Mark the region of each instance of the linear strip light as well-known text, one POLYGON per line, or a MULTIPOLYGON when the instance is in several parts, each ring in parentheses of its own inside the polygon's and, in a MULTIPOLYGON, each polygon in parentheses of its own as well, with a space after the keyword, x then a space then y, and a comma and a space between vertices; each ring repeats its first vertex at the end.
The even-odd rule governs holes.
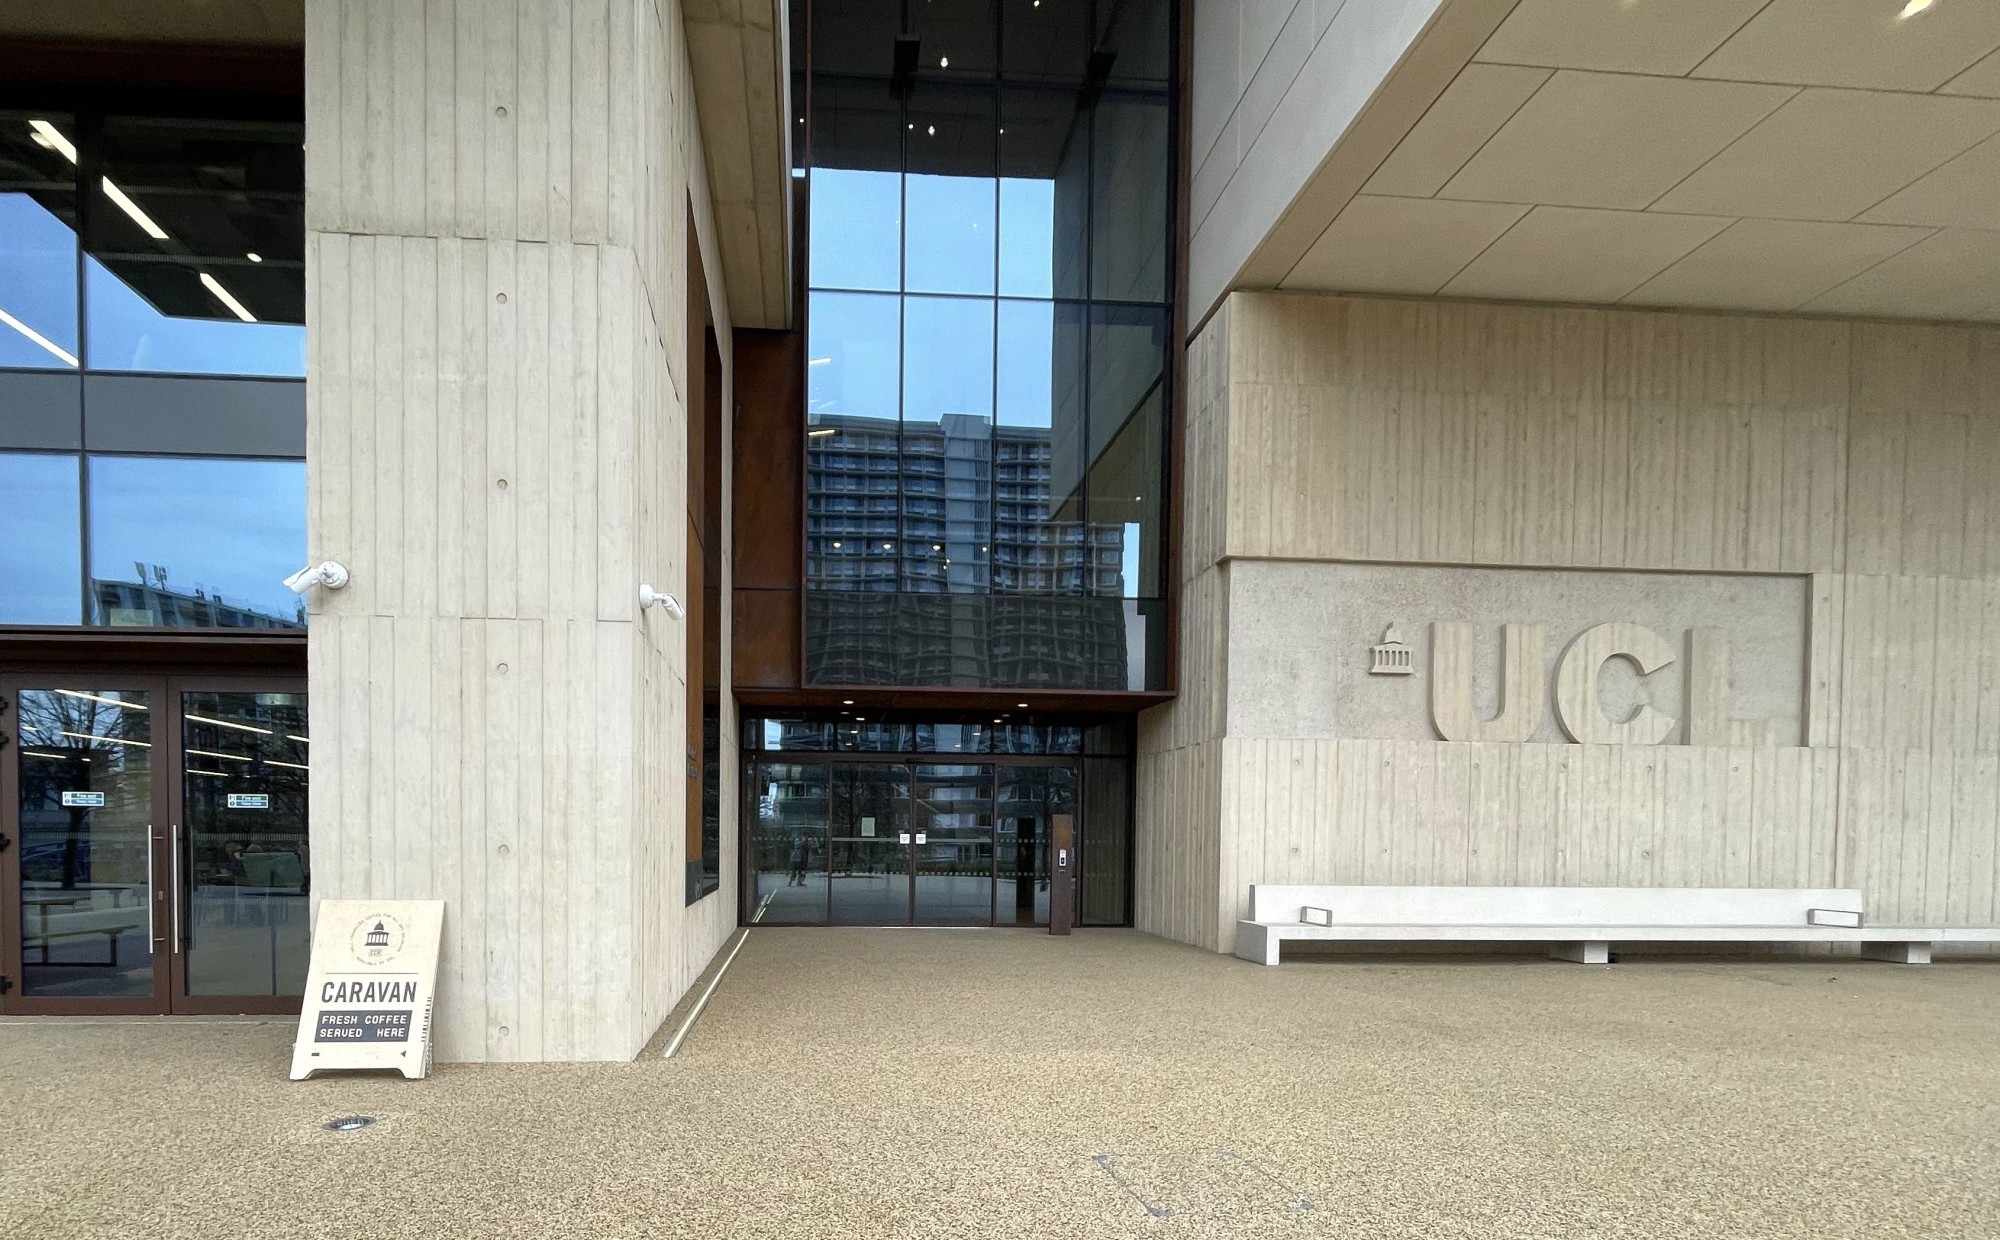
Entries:
POLYGON ((61 735, 78 739, 136 747, 148 748, 152 747, 150 743, 105 736, 99 736, 68 731, 61 731, 61 735))
POLYGON ((275 760, 276 759, 266 759, 266 765, 282 767, 301 770, 310 770, 309 766, 305 764, 299 764, 275 760))
POLYGON ((258 322, 255 316, 234 296, 219 283, 213 276, 206 272, 202 272, 199 277, 203 285, 244 322, 258 322))
POLYGON ((54 752, 23 749, 21 752, 23 756, 30 757, 66 760, 70 755, 54 752))
POLYGON ((108 177, 102 177, 101 182, 104 193, 154 240, 168 240, 168 234, 108 177))
POLYGON ((0 323, 4 323, 73 368, 77 367, 79 363, 77 358, 14 316, 0 308, 0 323))
POLYGON ((187 748, 185 753, 244 763, 252 762, 250 757, 192 748, 187 748))
POLYGON ((29 127, 35 136, 36 142, 43 147, 56 150, 63 155, 73 164, 78 163, 78 154, 74 145, 58 130, 46 120, 35 119, 29 121, 29 127))
POLYGON ((226 778, 234 777, 229 773, 220 771, 212 771, 190 767, 185 769, 187 774, 226 778))
POLYGON ((149 707, 138 703, 105 697, 79 691, 56 689, 55 693, 69 697, 96 702, 112 706, 144 711, 149 711, 149 707))
POLYGON ((268 736, 275 735, 272 730, 245 724, 187 713, 182 716, 186 720, 268 736))
POLYGON ((293 734, 285 734, 287 739, 300 743, 309 743, 310 737, 293 734))

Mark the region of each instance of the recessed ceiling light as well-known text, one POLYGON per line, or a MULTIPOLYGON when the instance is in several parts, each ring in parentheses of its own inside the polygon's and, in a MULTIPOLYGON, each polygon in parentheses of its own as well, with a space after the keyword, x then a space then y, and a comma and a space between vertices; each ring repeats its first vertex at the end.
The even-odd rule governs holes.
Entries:
POLYGON ((935 136, 936 128, 934 124, 927 125, 927 134, 930 136, 935 136))
POLYGON ((949 68, 949 61, 948 56, 941 56, 939 62, 940 68, 949 68))
POLYGON ((834 540, 831 545, 835 549, 840 549, 843 545, 842 541, 838 540, 834 540))
POLYGON ((1018 708, 1026 709, 1030 705, 1026 702, 1021 702, 1016 704, 1018 708))
POLYGON ((264 260, 259 253, 253 252, 249 252, 245 255, 249 261, 253 263, 260 263, 264 260))
POLYGON ((850 699, 845 699, 842 704, 846 706, 850 706, 854 705, 854 700, 850 699))
POLYGON ((1935 0, 1909 0, 1899 15, 1899 19, 1907 19, 1926 10, 1932 6, 1935 0))

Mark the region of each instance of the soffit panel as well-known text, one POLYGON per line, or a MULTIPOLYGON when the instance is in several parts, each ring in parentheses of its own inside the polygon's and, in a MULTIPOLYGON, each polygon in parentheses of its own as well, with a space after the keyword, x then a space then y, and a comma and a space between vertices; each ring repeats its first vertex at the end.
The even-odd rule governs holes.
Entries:
POLYGON ((1360 195, 1351 201, 1297 267, 1284 287, 1338 287, 1353 291, 1434 294, 1529 211, 1526 205, 1360 195))
POLYGON ((1969 318, 1991 310, 1995 304, 1995 290, 2000 288, 2000 233, 1966 230, 1942 230, 1801 306, 1806 311, 1898 317, 1969 318))
POLYGON ((1730 83, 1695 83, 1680 79, 1563 71, 1550 78, 1443 188, 1441 197, 1636 210, 1646 207, 1783 104, 1794 93, 1791 88, 1730 83))
POLYGON ((1930 236, 1933 230, 1894 226, 1741 219, 1659 273, 1623 299, 1631 304, 1767 311, 1791 310, 1930 236))
POLYGON ((2000 136, 1993 137, 1961 154, 1859 216, 1864 221, 2000 230, 2000 136))
POLYGON ((1522 0, 1476 56, 1482 62, 1680 76, 1689 72, 1755 15, 1769 0, 1672 0, 1668 3, 1618 3, 1613 0, 1522 0))
POLYGON ((2000 130, 2000 101, 1847 90, 1807 89, 1656 201, 1659 210, 1828 221, 1847 221, 2000 130))
POLYGON ((2000 3, 1943 0, 1910 20, 1899 17, 1904 5, 1890 0, 1773 0, 1692 72, 1694 77, 1885 90, 1926 92, 1935 90, 2000 45, 2000 3))
POLYGON ((1938 93, 2000 98, 2000 51, 1995 51, 1942 87, 1938 93))
POLYGON ((1429 197, 1439 191, 1551 76, 1551 70, 1516 66, 1469 64, 1364 186, 1363 193, 1429 197))
POLYGON ((304 0, 198 0, 73 0, 69 3, 9 5, 0 15, 0 39, 286 47, 304 46, 304 0))
POLYGON ((1615 302, 1729 225, 1728 219, 1539 205, 1442 288, 1445 295, 1558 301, 1615 302))

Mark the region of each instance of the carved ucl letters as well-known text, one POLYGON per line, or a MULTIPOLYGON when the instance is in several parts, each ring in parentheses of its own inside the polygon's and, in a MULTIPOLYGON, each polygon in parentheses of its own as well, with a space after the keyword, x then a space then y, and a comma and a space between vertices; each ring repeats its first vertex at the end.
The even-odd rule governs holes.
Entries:
MULTIPOLYGON (((1432 624, 1430 699, 1433 724, 1445 741, 1529 741, 1543 722, 1546 630, 1540 625, 1503 624, 1500 710, 1495 719, 1481 720, 1473 704, 1474 654, 1479 625, 1456 621, 1432 624)), ((1675 647, 1653 630, 1633 622, 1612 622, 1591 627, 1572 641, 1557 664, 1554 696, 1558 721, 1565 735, 1577 743, 1650 745, 1663 742, 1680 721, 1646 704, 1625 719, 1616 721, 1605 714, 1599 690, 1600 669, 1611 659, 1624 658, 1648 676, 1676 661, 1675 647)), ((1698 628, 1688 631, 1684 709, 1687 745, 1767 745, 1773 743, 1770 722, 1733 720, 1729 714, 1729 651, 1726 639, 1715 629, 1698 628)))

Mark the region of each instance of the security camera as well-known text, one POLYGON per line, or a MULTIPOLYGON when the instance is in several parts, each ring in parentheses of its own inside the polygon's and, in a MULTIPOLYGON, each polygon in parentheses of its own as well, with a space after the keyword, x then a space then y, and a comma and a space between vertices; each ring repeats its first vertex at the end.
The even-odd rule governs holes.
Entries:
POLYGON ((289 576, 284 581, 284 585, 296 594, 303 595, 314 586, 322 586, 329 589, 340 589, 349 582, 349 572, 345 566, 335 561, 328 560, 315 566, 308 566, 289 576))
POLYGON ((649 585, 641 584, 639 591, 639 598, 642 608, 661 605, 672 619, 679 620, 684 616, 684 610, 680 602, 671 594, 657 591, 649 585))

